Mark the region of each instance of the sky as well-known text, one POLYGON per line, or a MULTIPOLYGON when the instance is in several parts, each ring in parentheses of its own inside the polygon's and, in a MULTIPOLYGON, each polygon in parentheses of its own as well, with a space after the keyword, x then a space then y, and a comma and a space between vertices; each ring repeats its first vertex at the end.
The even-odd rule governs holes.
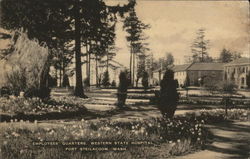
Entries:
MULTIPOLYGON (((147 40, 149 44, 150 51, 156 59, 165 56, 166 52, 171 52, 175 59, 175 64, 184 64, 184 56, 191 56, 191 51, 190 46, 194 39, 195 39, 197 30, 201 28, 206 29, 205 38, 210 41, 210 48, 208 51, 209 55, 213 57, 218 57, 221 50, 224 48, 243 53, 244 56, 249 56, 250 44, 249 46, 250 39, 249 34, 250 30, 249 11, 249 5, 248 1, 171 1, 163 1, 137 0, 136 12, 140 20, 152 27, 145 31, 145 35, 149 37, 147 40)), ((115 58, 119 62, 125 66, 129 66, 129 51, 128 44, 125 37, 127 33, 122 28, 123 23, 121 21, 117 23, 116 32, 117 35, 116 40, 116 45, 119 49, 115 58)), ((125 0, 119 1, 106 0, 106 4, 111 5, 128 3, 125 0)))

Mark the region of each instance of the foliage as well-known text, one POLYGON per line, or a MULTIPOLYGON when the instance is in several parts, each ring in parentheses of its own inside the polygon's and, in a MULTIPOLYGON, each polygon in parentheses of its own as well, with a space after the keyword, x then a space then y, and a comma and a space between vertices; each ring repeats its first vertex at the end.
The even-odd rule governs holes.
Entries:
MULTIPOLYGON (((31 0, 25 0, 21 2, 18 0, 1 0, 1 23, 4 28, 9 29, 24 28, 28 33, 28 37, 38 39, 39 43, 46 43, 50 51, 50 60, 55 56, 52 52, 53 48, 57 49, 59 43, 59 47, 64 47, 65 43, 74 41, 75 59, 75 68, 76 78, 75 95, 79 97, 85 97, 83 89, 82 78, 82 74, 81 47, 83 42, 86 47, 92 48, 92 41, 97 43, 96 39, 102 39, 110 44, 113 38, 109 38, 106 33, 107 30, 100 27, 107 27, 107 22, 117 22, 116 14, 118 13, 122 16, 132 8, 134 7, 136 1, 129 1, 129 3, 122 6, 108 6, 101 0, 88 0, 84 1, 78 0, 73 1, 61 0, 56 0, 52 1, 48 0, 43 1, 37 0, 29 1, 31 0), (100 38, 100 35, 104 35, 105 38, 100 38)), ((44 71, 43 76, 43 82, 44 82, 49 71, 49 61, 47 67, 44 71)), ((87 50, 88 54, 91 50, 87 50)))
POLYGON ((136 88, 138 85, 139 79, 143 77, 145 70, 145 63, 146 55, 143 53, 137 56, 139 57, 138 60, 139 58, 138 62, 137 66, 138 64, 136 79, 136 88))
POLYGON ((147 43, 146 43, 142 41, 147 39, 142 31, 149 28, 150 26, 145 24, 141 21, 139 19, 137 15, 136 16, 135 8, 132 8, 129 12, 129 16, 126 17, 124 21, 124 25, 123 27, 126 31, 128 33, 127 40, 129 42, 130 50, 130 78, 132 86, 134 82, 134 78, 135 60, 136 54, 145 54, 146 51, 150 49, 148 48, 147 47, 147 43))
POLYGON ((109 76, 109 72, 107 71, 105 71, 103 77, 102 84, 105 88, 106 87, 110 86, 110 81, 109 83, 110 79, 109 76))
POLYGON ((235 93, 236 91, 237 86, 232 82, 225 81, 221 83, 221 91, 225 93, 227 93, 231 95, 235 93))
POLYGON ((116 83, 114 79, 111 84, 112 87, 116 87, 116 83))
POLYGON ((236 52, 233 52, 224 48, 222 51, 221 51, 219 60, 224 63, 227 63, 233 61, 233 60, 241 57, 241 54, 236 52))
POLYGON ((209 92, 213 93, 219 90, 220 88, 220 82, 214 80, 213 78, 209 77, 205 77, 203 80, 203 85, 209 92))
POLYGON ((90 85, 90 81, 88 77, 86 79, 85 77, 83 84, 84 82, 84 87, 89 87, 90 85))
POLYGON ((202 28, 198 30, 196 34, 197 34, 197 37, 196 38, 192 44, 192 46, 191 46, 193 62, 208 62, 213 60, 211 59, 213 58, 209 57, 207 50, 208 50, 209 40, 205 40, 205 29, 202 29, 202 28))
POLYGON ((24 70, 18 69, 20 70, 14 70, 8 73, 7 76, 7 85, 11 91, 11 93, 17 96, 21 91, 24 92, 28 90, 26 90, 27 88, 27 81, 25 73, 26 73, 25 70, 24 70))
POLYGON ((62 86, 65 87, 69 87, 70 86, 69 82, 69 78, 67 74, 66 73, 63 77, 63 78, 62 86))
POLYGON ((195 112, 189 113, 188 113, 184 116, 187 118, 195 118, 199 120, 204 120, 205 123, 214 123, 221 122, 229 120, 247 120, 247 117, 250 112, 246 109, 228 109, 228 113, 226 117, 225 115, 225 111, 224 109, 220 109, 204 110, 206 109, 195 112))
POLYGON ((118 99, 118 102, 117 103, 118 107, 123 107, 125 104, 127 96, 127 90, 129 83, 127 72, 123 71, 121 73, 120 71, 119 79, 119 83, 117 95, 118 99))
POLYGON ((11 71, 7 74, 7 85, 12 89, 14 94, 18 95, 20 91, 30 92, 33 90, 40 91, 41 95, 43 90, 41 88, 41 77, 46 64, 47 59, 48 55, 48 48, 44 45, 39 45, 37 40, 36 39, 30 40, 27 35, 26 33, 22 32, 22 30, 17 30, 12 33, 11 43, 11 47, 13 47, 13 52, 7 56, 6 57, 8 61, 8 65, 12 67, 11 71))
POLYGON ((177 105, 179 99, 179 95, 177 91, 177 83, 175 79, 174 81, 174 73, 172 70, 168 69, 167 69, 165 73, 162 82, 161 80, 160 97, 158 106, 163 116, 165 116, 168 118, 172 118, 174 115, 177 105))
POLYGON ((83 105, 84 101, 79 101, 79 98, 77 101, 74 97, 56 98, 58 99, 43 100, 39 98, 34 97, 32 98, 28 98, 12 97, 10 98, 0 98, 0 108, 1 112, 2 112, 13 115, 22 114, 27 114, 25 115, 34 114, 32 115, 38 114, 40 115, 54 112, 58 112, 60 113, 65 112, 69 112, 81 110, 86 108, 83 105))
POLYGON ((146 89, 147 89, 149 85, 148 81, 149 79, 148 80, 149 77, 147 72, 145 71, 143 74, 142 80, 142 84, 145 90, 146 89))
MULTIPOLYGON (((12 126, 13 123, 8 127, 1 131, 0 135, 3 140, 0 144, 3 157, 7 159, 14 158, 23 158, 28 159, 39 158, 43 159, 48 158, 82 158, 82 156, 89 158, 122 158, 125 156, 131 158, 159 158, 163 156, 168 157, 178 155, 189 152, 192 150, 199 149, 206 143, 207 137, 207 132, 202 122, 195 119, 190 121, 183 119, 168 120, 160 118, 155 118, 143 121, 139 120, 128 122, 123 122, 106 120, 102 121, 88 121, 82 120, 73 124, 60 124, 60 126, 50 128, 41 126, 32 128, 25 127, 19 128, 12 126), (109 149, 109 151, 75 151, 71 152, 65 151, 65 146, 60 143, 65 142, 82 141, 88 143, 92 141, 97 141, 114 142, 125 141, 129 143, 128 145, 123 145, 126 149, 126 151, 112 151, 112 147, 117 147, 117 145, 103 145, 109 149), (59 142, 59 145, 52 148, 49 146, 36 146, 32 145, 33 140, 44 144, 47 141, 55 141, 59 142), (130 144, 135 141, 147 141, 151 144, 141 145, 132 145, 130 144)), ((28 125, 22 121, 22 125, 28 125)), ((39 125, 36 121, 34 124, 39 125)))

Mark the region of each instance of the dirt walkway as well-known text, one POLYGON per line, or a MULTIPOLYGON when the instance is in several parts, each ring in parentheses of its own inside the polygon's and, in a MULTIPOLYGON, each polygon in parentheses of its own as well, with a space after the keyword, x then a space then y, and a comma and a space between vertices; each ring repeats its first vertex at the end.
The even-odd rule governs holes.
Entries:
POLYGON ((196 153, 178 157, 175 158, 178 159, 250 159, 250 121, 246 122, 230 122, 211 125, 208 126, 213 133, 214 135, 213 142, 212 144, 207 146, 204 151, 196 152, 196 153))

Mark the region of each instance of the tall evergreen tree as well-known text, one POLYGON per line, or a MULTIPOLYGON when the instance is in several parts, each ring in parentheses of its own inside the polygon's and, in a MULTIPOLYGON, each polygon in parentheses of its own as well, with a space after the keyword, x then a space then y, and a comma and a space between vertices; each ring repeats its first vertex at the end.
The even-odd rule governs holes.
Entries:
POLYGON ((195 39, 194 42, 193 42, 191 47, 193 62, 207 62, 212 60, 211 57, 209 57, 207 50, 209 49, 208 44, 209 44, 209 40, 206 40, 205 37, 205 29, 202 29, 202 28, 198 30, 196 34, 197 34, 195 39))
POLYGON ((136 53, 142 53, 149 49, 146 47, 147 43, 145 43, 142 41, 146 39, 143 33, 143 30, 149 28, 149 25, 147 25, 140 21, 137 16, 134 8, 130 10, 129 14, 130 15, 126 17, 124 21, 124 24, 123 28, 128 32, 127 41, 129 42, 130 50, 130 76, 131 84, 134 85, 134 81, 135 79, 134 75, 135 69, 135 61, 136 53))

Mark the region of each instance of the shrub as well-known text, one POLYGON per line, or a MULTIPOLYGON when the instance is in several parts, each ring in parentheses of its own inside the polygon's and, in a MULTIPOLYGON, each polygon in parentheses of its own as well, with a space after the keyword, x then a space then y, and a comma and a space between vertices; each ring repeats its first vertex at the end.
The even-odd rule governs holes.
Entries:
POLYGON ((63 77, 63 79, 62 86, 65 87, 69 87, 70 86, 69 81, 68 75, 66 73, 63 77))
POLYGON ((112 87, 116 87, 116 83, 114 79, 111 84, 112 87))
POLYGON ((120 80, 118 88, 118 94, 117 92, 118 101, 117 103, 118 107, 122 107, 126 104, 125 103, 127 96, 127 90, 129 82, 129 81, 127 77, 127 73, 125 72, 121 72, 119 76, 119 80, 120 80))
POLYGON ((26 77, 25 70, 20 68, 16 68, 18 69, 13 70, 7 74, 7 85, 10 89, 12 94, 17 95, 15 96, 19 95, 19 92, 24 91, 22 92, 27 91, 27 81, 26 77))
MULTIPOLYGON (((48 60, 48 50, 47 46, 43 45, 40 45, 38 41, 35 39, 30 40, 27 35, 27 34, 21 31, 15 31, 12 36, 12 39, 10 40, 10 44, 13 49, 6 58, 7 60, 7 65, 8 65, 12 68, 10 72, 8 73, 7 78, 7 86, 8 84, 16 95, 21 91, 26 91, 33 92, 30 90, 36 90, 40 91, 40 89, 45 86, 43 86, 42 79, 45 68, 50 67, 46 64, 48 60)), ((41 90, 42 92, 45 90, 41 90)))
POLYGON ((89 87, 90 85, 90 81, 88 77, 84 79, 83 84, 84 82, 84 87, 89 87))
POLYGON ((219 90, 219 86, 218 81, 217 81, 210 77, 205 77, 203 80, 203 85, 209 92, 213 94, 215 92, 219 90))
POLYGON ((142 84, 145 90, 148 88, 148 79, 149 77, 147 72, 145 70, 143 73, 142 80, 142 84))
POLYGON ((108 87, 110 84, 109 80, 110 82, 109 73, 110 72, 106 71, 104 73, 103 81, 102 79, 102 84, 104 87, 108 87))
POLYGON ((174 115, 177 105, 179 99, 179 95, 177 91, 177 83, 175 79, 174 81, 174 73, 172 70, 168 69, 167 69, 165 73, 162 82, 161 80, 160 97, 158 106, 163 116, 165 116, 169 118, 172 118, 174 115))

